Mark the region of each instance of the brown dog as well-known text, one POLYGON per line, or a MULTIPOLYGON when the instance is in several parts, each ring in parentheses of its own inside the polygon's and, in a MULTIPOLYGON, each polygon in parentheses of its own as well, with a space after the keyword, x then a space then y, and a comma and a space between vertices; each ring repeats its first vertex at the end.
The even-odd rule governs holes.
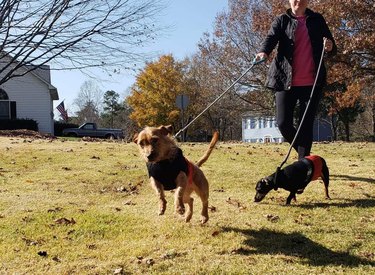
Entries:
POLYGON ((202 158, 195 164, 192 163, 183 157, 182 151, 176 144, 170 135, 172 132, 172 126, 151 127, 147 127, 134 136, 134 142, 138 145, 141 155, 146 162, 151 184, 155 190, 159 198, 159 215, 163 215, 165 211, 167 202, 165 198, 164 190, 169 190, 176 189, 174 203, 176 212, 182 215, 185 211, 184 203, 188 204, 188 208, 185 217, 185 221, 189 222, 193 213, 193 199, 190 194, 194 191, 199 196, 202 202, 201 220, 202 224, 208 221, 208 207, 209 187, 208 182, 200 167, 208 158, 218 140, 218 133, 215 132, 211 141, 208 149, 202 158))

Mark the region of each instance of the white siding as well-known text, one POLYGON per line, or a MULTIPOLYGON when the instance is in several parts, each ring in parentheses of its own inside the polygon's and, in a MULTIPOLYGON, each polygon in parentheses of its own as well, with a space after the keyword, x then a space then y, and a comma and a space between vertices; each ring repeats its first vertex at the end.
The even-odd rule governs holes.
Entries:
POLYGON ((43 133, 54 133, 53 128, 53 103, 48 85, 33 74, 29 73, 24 76, 13 78, 1 86, 7 93, 10 101, 16 101, 17 118, 24 118, 36 120, 38 124, 39 131, 43 133))
POLYGON ((245 142, 258 142, 262 143, 267 142, 276 142, 278 143, 283 141, 283 138, 278 128, 275 123, 275 117, 259 117, 247 116, 242 118, 242 140, 245 142))

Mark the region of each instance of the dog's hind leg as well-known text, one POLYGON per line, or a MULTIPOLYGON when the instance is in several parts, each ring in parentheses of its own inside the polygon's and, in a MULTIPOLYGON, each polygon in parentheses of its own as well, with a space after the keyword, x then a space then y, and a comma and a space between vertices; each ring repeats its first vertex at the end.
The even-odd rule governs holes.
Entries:
POLYGON ((328 188, 329 186, 329 170, 327 165, 324 159, 322 159, 322 173, 321 177, 324 183, 325 189, 325 191, 326 199, 330 199, 328 188))
POLYGON ((208 183, 207 179, 204 177, 200 179, 200 188, 196 188, 195 191, 200 198, 202 203, 201 218, 201 222, 202 224, 206 223, 209 219, 208 212, 208 200, 209 196, 208 183))
POLYGON ((184 195, 187 183, 188 180, 186 175, 184 172, 180 172, 176 179, 176 183, 177 187, 175 191, 174 206, 175 204, 175 212, 181 215, 183 215, 185 212, 184 201, 184 195))
POLYGON ((286 205, 290 205, 292 199, 294 199, 296 202, 296 193, 294 192, 290 192, 289 196, 288 196, 286 201, 286 205))
POLYGON ((152 177, 151 176, 150 181, 152 187, 156 192, 159 199, 159 210, 158 214, 161 215, 162 215, 165 213, 167 202, 165 198, 164 189, 162 184, 157 181, 152 177))
POLYGON ((191 188, 187 188, 187 190, 185 190, 184 197, 184 204, 185 202, 188 206, 187 210, 185 214, 185 221, 188 222, 191 220, 193 213, 193 205, 194 199, 190 196, 192 192, 192 190, 191 188))

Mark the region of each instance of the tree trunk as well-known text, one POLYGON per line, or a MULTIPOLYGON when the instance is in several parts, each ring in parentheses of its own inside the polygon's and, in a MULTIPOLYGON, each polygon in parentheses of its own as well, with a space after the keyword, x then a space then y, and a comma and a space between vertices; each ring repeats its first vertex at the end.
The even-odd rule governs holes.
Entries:
POLYGON ((350 127, 349 123, 350 124, 349 122, 345 122, 344 124, 345 130, 345 141, 349 142, 350 140, 350 127))
POLYGON ((336 120, 334 115, 331 115, 331 125, 332 137, 332 141, 336 141, 337 139, 337 125, 335 120, 336 120))

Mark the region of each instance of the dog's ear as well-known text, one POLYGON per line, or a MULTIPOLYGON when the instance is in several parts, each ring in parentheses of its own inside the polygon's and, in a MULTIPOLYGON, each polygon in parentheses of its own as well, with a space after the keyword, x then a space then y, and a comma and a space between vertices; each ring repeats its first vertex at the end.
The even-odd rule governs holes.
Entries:
POLYGON ((133 142, 137 144, 138 143, 138 139, 139 133, 135 133, 137 134, 134 134, 133 138, 133 142))
POLYGON ((159 129, 160 129, 162 134, 165 135, 171 134, 173 131, 173 127, 172 125, 169 125, 165 126, 160 126, 159 129))

